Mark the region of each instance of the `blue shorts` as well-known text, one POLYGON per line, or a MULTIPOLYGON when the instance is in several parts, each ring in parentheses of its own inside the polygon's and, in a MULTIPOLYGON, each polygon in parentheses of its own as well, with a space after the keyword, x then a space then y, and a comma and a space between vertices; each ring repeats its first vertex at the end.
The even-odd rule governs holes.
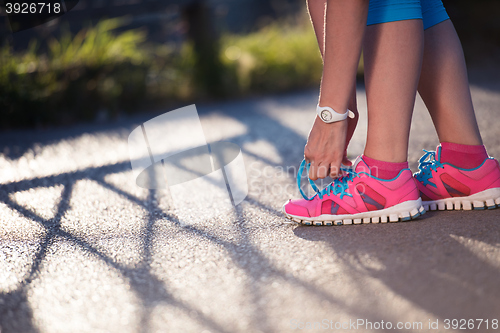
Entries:
POLYGON ((422 19, 424 28, 426 29, 450 18, 449 17, 443 5, 441 0, 370 0, 369 5, 369 10, 368 14, 367 25, 414 19, 422 19))

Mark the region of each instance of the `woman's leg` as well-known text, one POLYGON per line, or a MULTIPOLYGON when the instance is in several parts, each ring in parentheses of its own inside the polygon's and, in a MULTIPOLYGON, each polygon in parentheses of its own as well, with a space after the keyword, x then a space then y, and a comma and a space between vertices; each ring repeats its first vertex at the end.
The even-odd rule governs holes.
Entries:
POLYGON ((412 115, 421 68, 424 43, 424 36, 422 20, 417 19, 371 25, 367 27, 363 52, 368 112, 368 127, 367 140, 364 154, 373 159, 388 162, 403 162, 407 160, 409 134, 412 115))
POLYGON ((420 171, 414 175, 425 208, 432 210, 461 210, 479 209, 500 207, 500 168, 497 160, 489 158, 481 139, 472 103, 463 53, 458 37, 450 20, 445 20, 424 30, 425 42, 422 70, 418 90, 430 113, 440 141, 436 154, 430 152, 425 155, 429 163, 419 165, 420 171))
POLYGON ((423 60, 418 91, 428 109, 433 121, 440 142, 448 142, 469 145, 481 145, 482 143, 471 99, 465 62, 461 45, 452 23, 449 19, 424 30, 424 47, 423 60))
MULTIPOLYGON (((302 193, 305 199, 290 201, 282 208, 287 217, 295 221, 311 225, 331 225, 404 221, 417 217, 424 212, 415 182, 406 162, 410 124, 417 89, 422 58, 423 42, 423 29, 421 12, 418 1, 411 2, 414 6, 408 6, 406 1, 393 0, 390 7, 386 0, 368 2, 372 9, 372 15, 368 14, 367 22, 372 25, 361 30, 365 33, 365 74, 368 103, 368 138, 364 157, 358 158, 353 172, 319 191, 312 198, 308 198, 302 193)), ((309 6, 313 19, 313 25, 319 30, 321 25, 314 22, 314 7, 309 6)), ((329 31, 327 28, 326 53, 326 60, 333 60, 328 58, 329 31)), ((304 171, 305 161, 301 165, 300 171, 304 171)), ((327 7, 327 13, 330 13, 331 7, 327 7)), ((348 0, 342 4, 352 4, 348 0)), ((352 23, 357 23, 355 16, 352 23)), ((359 50, 357 43, 356 54, 359 50)))

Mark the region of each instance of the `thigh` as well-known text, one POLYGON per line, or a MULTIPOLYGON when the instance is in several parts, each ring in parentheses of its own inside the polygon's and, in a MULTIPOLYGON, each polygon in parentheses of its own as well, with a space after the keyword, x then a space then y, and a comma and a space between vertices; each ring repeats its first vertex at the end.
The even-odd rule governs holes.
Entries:
POLYGON ((422 14, 424 30, 429 28, 439 23, 449 19, 449 17, 445 9, 441 0, 421 0, 422 14))
POLYGON ((422 19, 422 9, 420 0, 370 0, 368 16, 367 21, 367 25, 371 25, 390 22, 414 19, 422 19))

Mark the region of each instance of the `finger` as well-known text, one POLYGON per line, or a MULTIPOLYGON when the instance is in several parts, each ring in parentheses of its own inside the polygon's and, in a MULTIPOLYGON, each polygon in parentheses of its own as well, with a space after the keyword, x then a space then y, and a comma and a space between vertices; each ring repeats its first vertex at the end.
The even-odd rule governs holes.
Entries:
POLYGON ((315 161, 312 161, 310 165, 309 171, 309 175, 308 175, 311 180, 317 180, 317 167, 315 161))
POLYGON ((342 162, 343 165, 348 166, 352 166, 352 162, 348 159, 347 155, 347 151, 345 151, 344 156, 342 162))
POLYGON ((306 146, 304 148, 304 158, 307 164, 311 163, 313 160, 312 155, 310 151, 309 147, 306 143, 306 146))
POLYGON ((322 179, 327 177, 329 173, 329 167, 331 167, 327 164, 320 164, 317 168, 317 178, 318 178, 322 179))
POLYGON ((333 179, 338 178, 340 174, 340 162, 336 163, 331 163, 330 166, 330 177, 333 179))

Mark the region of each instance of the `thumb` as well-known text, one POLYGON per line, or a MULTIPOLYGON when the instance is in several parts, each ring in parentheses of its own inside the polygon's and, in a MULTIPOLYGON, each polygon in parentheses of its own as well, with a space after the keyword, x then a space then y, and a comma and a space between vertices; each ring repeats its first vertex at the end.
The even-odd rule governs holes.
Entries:
POLYGON ((342 164, 346 166, 352 166, 352 162, 347 158, 347 150, 345 150, 344 155, 342 160, 342 164))

